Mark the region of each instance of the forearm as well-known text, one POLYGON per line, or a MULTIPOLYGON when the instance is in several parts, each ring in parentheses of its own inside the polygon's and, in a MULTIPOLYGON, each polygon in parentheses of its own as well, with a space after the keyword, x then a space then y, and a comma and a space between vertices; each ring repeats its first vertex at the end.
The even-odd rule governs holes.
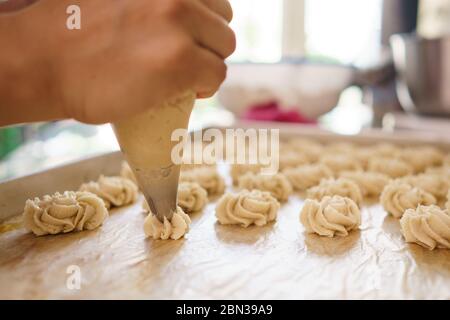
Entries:
MULTIPOLYGON (((33 21, 29 21, 24 24, 25 13, 21 12, 9 14, 0 14, 0 58, 0 126, 17 123, 38 121, 62 118, 60 108, 55 108, 55 104, 48 104, 49 99, 53 94, 48 75, 51 68, 33 43, 34 32, 33 28, 33 21)), ((36 20, 34 23, 40 23, 36 20)))

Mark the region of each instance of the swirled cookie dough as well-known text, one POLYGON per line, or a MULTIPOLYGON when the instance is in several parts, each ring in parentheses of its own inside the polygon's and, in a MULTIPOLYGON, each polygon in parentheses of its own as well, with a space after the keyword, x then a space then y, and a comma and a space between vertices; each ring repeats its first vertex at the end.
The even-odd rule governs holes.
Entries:
POLYGON ((170 239, 177 240, 183 237, 188 232, 191 221, 188 215, 178 206, 170 221, 165 216, 163 222, 159 221, 159 220, 151 211, 144 221, 144 231, 146 236, 155 239, 160 239, 165 240, 170 239))
POLYGON ((421 189, 435 196, 437 200, 445 199, 445 198, 450 187, 450 180, 444 175, 436 173, 425 173, 417 175, 411 176, 407 176, 399 179, 413 186, 421 189))
MULTIPOLYGON (((194 182, 181 182, 178 187, 177 198, 177 205, 186 213, 192 213, 200 211, 205 207, 208 202, 208 196, 207 191, 198 184, 194 182)), ((150 212, 150 207, 145 199, 142 206, 145 211, 150 212)))
POLYGON ((325 165, 333 171, 335 177, 338 177, 341 172, 346 171, 361 171, 363 168, 359 161, 351 154, 326 154, 320 158, 320 163, 325 165))
POLYGON ((232 166, 231 164, 230 174, 232 178, 233 184, 237 186, 239 177, 240 177, 246 173, 249 172, 256 174, 260 173, 261 169, 261 165, 257 164, 233 164, 232 166))
POLYGON ((87 192, 77 192, 67 191, 62 194, 58 193, 51 195, 45 195, 42 199, 36 198, 33 200, 27 200, 24 208, 23 217, 24 227, 38 236, 50 234, 66 233, 74 231, 91 230, 99 227, 108 216, 108 212, 103 200, 94 194, 87 192))
POLYGON ((309 165, 300 166, 295 168, 289 168, 283 171, 286 176, 295 190, 299 191, 303 191, 320 183, 321 180, 327 178, 333 178, 333 172, 326 165, 322 164, 313 164, 309 165))
POLYGON ((216 216, 219 222, 226 225, 233 224, 239 225, 243 227, 247 227, 253 224, 258 226, 262 226, 276 219, 280 205, 278 201, 268 192, 264 192, 259 190, 251 190, 253 191, 243 190, 238 193, 227 193, 220 198, 216 207, 216 216))
POLYGON ((360 171, 345 171, 340 174, 340 177, 352 180, 358 185, 364 197, 377 197, 380 195, 384 188, 390 180, 388 176, 384 174, 376 172, 360 171))
POLYGON ((193 182, 181 182, 178 187, 178 192, 177 196, 178 200, 178 206, 182 208, 184 212, 189 213, 201 211, 205 207, 208 202, 208 192, 197 183, 193 182))
POLYGON ((297 167, 303 165, 309 164, 310 162, 307 156, 304 154, 293 151, 289 152, 286 152, 282 154, 280 154, 279 161, 279 170, 282 171, 288 168, 292 168, 297 167))
POLYGON ((357 145, 354 144, 350 142, 333 142, 335 143, 330 143, 325 146, 325 153, 340 154, 351 154, 357 149, 357 145))
POLYGON ((286 152, 290 152, 294 151, 296 153, 303 155, 309 162, 313 163, 318 161, 323 152, 324 147, 321 144, 309 139, 303 138, 292 138, 286 142, 282 143, 280 147, 280 154, 283 154, 286 150, 286 152))
POLYGON ((335 179, 331 178, 332 179, 323 179, 320 184, 307 190, 307 198, 320 200, 326 196, 331 196, 338 195, 344 197, 350 198, 359 205, 363 202, 363 197, 360 189, 358 185, 350 179, 342 178, 335 179))
POLYGON ((108 177, 104 176, 100 176, 97 182, 92 181, 81 185, 79 189, 81 191, 87 191, 93 193, 97 195, 104 200, 105 204, 108 209, 113 206, 118 207, 130 204, 136 201, 138 193, 138 189, 136 185, 129 179, 118 176, 108 177))
POLYGON ((242 189, 246 189, 250 190, 255 189, 270 192, 272 196, 278 200, 283 202, 287 201, 289 197, 292 193, 292 187, 288 179, 284 175, 280 173, 273 175, 263 175, 261 174, 257 175, 249 172, 241 176, 238 180, 238 187, 242 189))
POLYGON ((126 178, 132 181, 137 185, 138 185, 137 180, 131 168, 127 162, 125 161, 123 161, 121 165, 121 169, 120 174, 121 177, 126 178))
POLYGON ((415 209, 407 209, 400 220, 401 230, 406 242, 418 244, 428 249, 441 248, 450 249, 450 218, 449 211, 443 210, 437 206, 432 205, 430 206, 419 206, 415 209))
POLYGON ((400 159, 395 158, 383 157, 377 157, 369 160, 368 166, 368 170, 385 174, 393 178, 397 178, 413 174, 414 170, 412 166, 406 162, 400 159))
POLYGON ((216 168, 212 167, 202 167, 186 171, 182 171, 180 175, 180 182, 195 182, 199 184, 203 188, 208 192, 208 196, 214 196, 223 194, 225 187, 225 182, 222 176, 217 172, 216 168))
POLYGON ((407 209, 415 209, 419 205, 423 205, 427 206, 436 204, 437 200, 433 195, 419 188, 414 187, 400 180, 394 180, 385 187, 380 197, 380 201, 384 209, 395 217, 400 219, 407 209))
POLYGON ((442 164, 444 158, 444 154, 436 148, 431 146, 421 146, 417 147, 413 147, 405 148, 401 151, 399 158, 411 165, 415 173, 422 172, 428 167, 438 166, 442 164))
POLYGON ((391 143, 385 142, 381 142, 369 147, 372 151, 374 157, 383 157, 394 158, 399 157, 399 156, 401 152, 401 148, 391 143))
POLYGON ((336 236, 347 236, 350 231, 357 228, 361 223, 361 215, 357 204, 352 199, 339 196, 326 196, 319 201, 307 198, 300 214, 300 221, 304 226, 307 233, 315 233, 321 236, 333 237, 336 236))

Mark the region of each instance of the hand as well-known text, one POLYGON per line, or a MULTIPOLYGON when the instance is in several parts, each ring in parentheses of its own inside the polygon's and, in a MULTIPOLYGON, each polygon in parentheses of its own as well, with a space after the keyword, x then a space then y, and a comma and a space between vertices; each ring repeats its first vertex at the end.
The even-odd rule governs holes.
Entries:
MULTIPOLYGON (((11 84, 0 88, 0 119, 9 118, 6 123, 45 120, 60 118, 74 118, 85 123, 100 123, 111 122, 143 111, 148 108, 156 106, 168 98, 189 89, 197 92, 200 97, 212 96, 226 77, 226 67, 224 60, 235 50, 235 35, 228 25, 232 17, 232 10, 227 0, 123 0, 119 1, 101 0, 42 0, 28 8, 11 15, 0 17, 0 30, 15 28, 10 38, 5 43, 15 42, 16 52, 10 45, 1 56, 1 60, 12 58, 9 66, 0 65, 14 75, 18 88, 11 84), (67 30, 66 25, 66 7, 77 3, 81 9, 81 30, 67 30), (18 91, 18 97, 14 97, 14 91, 18 91)), ((1 86, 7 81, 0 81, 1 86)))

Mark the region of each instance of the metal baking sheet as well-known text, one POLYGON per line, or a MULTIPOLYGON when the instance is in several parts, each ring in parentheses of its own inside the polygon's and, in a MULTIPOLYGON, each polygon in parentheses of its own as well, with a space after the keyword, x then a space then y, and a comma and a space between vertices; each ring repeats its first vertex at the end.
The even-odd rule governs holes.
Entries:
MULTIPOLYGON (((390 299, 450 299, 450 251, 441 249, 430 251, 419 246, 405 243, 400 232, 398 220, 386 214, 380 205, 367 203, 362 210, 362 224, 360 230, 353 232, 346 238, 326 238, 306 234, 298 219, 303 200, 294 194, 281 208, 276 222, 263 227, 250 227, 246 229, 235 226, 222 226, 216 222, 214 210, 215 202, 211 202, 203 212, 193 215, 191 229, 185 239, 176 241, 156 241, 144 238, 143 225, 145 215, 141 209, 142 196, 134 205, 113 210, 103 226, 97 230, 38 238, 20 229, 0 234, 0 298, 7 299, 25 298, 30 299, 44 298, 85 299, 95 298, 182 299, 359 299, 377 298, 390 299), (68 287, 73 266, 80 268, 81 289, 68 287)), ((117 155, 91 171, 92 176, 100 174, 96 170, 114 171, 119 168, 121 158, 117 155)), ((51 180, 41 180, 39 192, 58 191, 51 180)), ((219 169, 231 186, 227 164, 220 164, 219 169)), ((77 164, 64 167, 79 179, 77 164)), ((28 197, 34 190, 27 189, 28 197)), ((15 194, 25 195, 16 189, 15 194)), ((41 174, 57 174, 50 171, 41 174)), ((87 161, 97 162, 95 158, 87 161)))

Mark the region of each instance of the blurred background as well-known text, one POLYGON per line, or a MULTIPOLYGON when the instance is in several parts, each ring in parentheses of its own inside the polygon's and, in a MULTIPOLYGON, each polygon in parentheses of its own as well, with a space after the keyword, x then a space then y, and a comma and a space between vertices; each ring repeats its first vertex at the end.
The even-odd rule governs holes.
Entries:
MULTIPOLYGON (((318 126, 343 134, 356 134, 364 130, 408 130, 434 132, 440 139, 449 135, 450 95, 445 88, 449 88, 450 74, 450 0, 231 0, 235 15, 232 26, 237 35, 237 50, 229 60, 229 76, 219 93, 211 99, 198 100, 191 117, 190 128, 194 130, 202 127, 256 121, 287 122, 298 125, 318 126)), ((99 153, 119 149, 109 125, 91 126, 68 120, 0 128, 0 181, 99 153)))

